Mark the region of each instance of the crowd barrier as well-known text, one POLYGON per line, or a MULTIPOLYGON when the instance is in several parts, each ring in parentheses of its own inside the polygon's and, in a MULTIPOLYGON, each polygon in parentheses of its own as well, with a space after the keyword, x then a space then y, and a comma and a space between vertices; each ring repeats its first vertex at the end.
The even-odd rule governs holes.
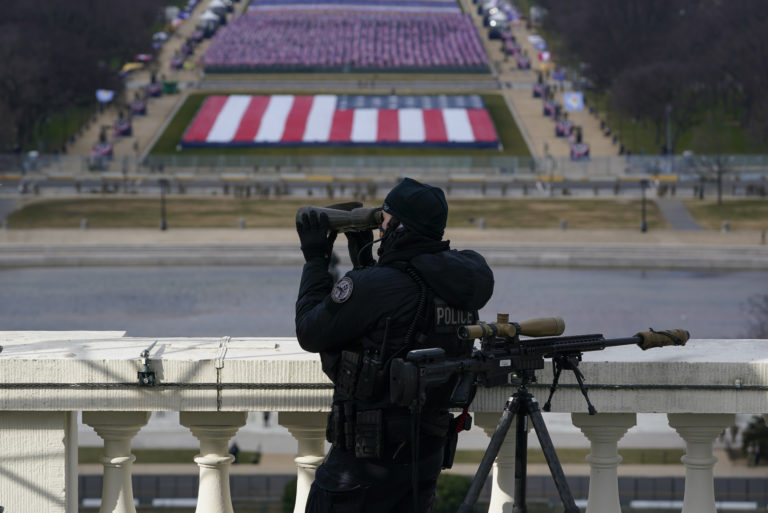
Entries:
POLYGON ((107 173, 122 175, 176 173, 191 175, 219 175, 232 172, 259 175, 294 173, 327 176, 393 177, 424 174, 446 176, 460 174, 479 177, 496 176, 536 176, 546 180, 566 179, 571 180, 613 179, 618 178, 641 179, 646 178, 663 181, 696 181, 717 179, 718 171, 728 180, 764 183, 768 174, 768 155, 744 155, 683 157, 639 156, 594 157, 587 160, 573 161, 566 157, 547 157, 541 158, 479 155, 469 156, 308 156, 208 155, 191 155, 180 153, 168 155, 151 155, 143 159, 136 157, 95 158, 79 155, 39 155, 33 158, 22 155, 0 155, 0 180, 31 178, 38 176, 101 176, 107 173))

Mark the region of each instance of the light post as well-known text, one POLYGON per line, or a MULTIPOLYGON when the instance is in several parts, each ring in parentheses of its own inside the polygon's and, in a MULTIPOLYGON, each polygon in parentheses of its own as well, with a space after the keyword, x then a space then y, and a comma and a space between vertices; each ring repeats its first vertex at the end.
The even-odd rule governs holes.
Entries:
POLYGON ((646 189, 649 183, 648 180, 644 179, 640 181, 641 193, 641 232, 643 233, 647 232, 646 211, 646 189))
POLYGON ((161 198, 161 218, 160 227, 161 231, 165 231, 167 229, 166 214, 165 195, 166 191, 169 186, 169 181, 164 178, 158 180, 160 188, 161 198))
POLYGON ((672 105, 667 103, 666 108, 666 147, 668 156, 673 155, 673 152, 671 138, 671 119, 672 105))

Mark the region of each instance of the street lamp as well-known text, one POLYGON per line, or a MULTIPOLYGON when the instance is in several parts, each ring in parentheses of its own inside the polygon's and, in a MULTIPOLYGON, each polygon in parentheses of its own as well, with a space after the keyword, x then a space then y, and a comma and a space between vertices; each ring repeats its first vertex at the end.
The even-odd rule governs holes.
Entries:
POLYGON ((648 180, 644 179, 640 181, 641 193, 642 200, 641 203, 641 232, 643 233, 647 232, 646 211, 646 189, 649 184, 648 180))
POLYGON ((166 178, 162 178, 158 180, 160 188, 161 198, 161 218, 160 227, 161 231, 165 231, 167 228, 166 215, 165 196, 166 192, 169 187, 169 182, 166 178))
POLYGON ((671 119, 672 105, 667 103, 666 108, 666 143, 667 155, 673 155, 672 145, 671 138, 671 119))

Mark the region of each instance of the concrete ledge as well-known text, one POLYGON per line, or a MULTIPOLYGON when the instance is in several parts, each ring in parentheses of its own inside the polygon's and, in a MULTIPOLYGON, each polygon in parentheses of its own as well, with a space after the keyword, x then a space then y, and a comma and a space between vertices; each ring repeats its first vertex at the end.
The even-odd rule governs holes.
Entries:
MULTIPOLYGON (((331 397, 330 383, 322 372, 318 355, 303 352, 295 338, 139 338, 110 336, 77 340, 64 331, 55 339, 51 333, 37 340, 20 332, 0 332, 0 390, 0 410, 65 411, 113 410, 118 411, 270 411, 307 412, 328 410, 331 397), (137 387, 137 374, 143 367, 140 355, 147 348, 158 387, 137 387)), ((601 413, 752 413, 768 411, 768 343, 764 340, 698 340, 691 340, 687 345, 643 351, 632 345, 585 353, 581 368, 586 377, 592 399, 601 413)), ((561 387, 552 404, 554 412, 581 412, 587 410, 572 374, 563 372, 561 387)), ((500 412, 513 387, 496 387, 479 390, 472 409, 477 412, 500 412)), ((549 366, 537 375, 542 388, 553 380, 549 366)), ((535 393, 541 397, 547 391, 534 384, 535 393)))

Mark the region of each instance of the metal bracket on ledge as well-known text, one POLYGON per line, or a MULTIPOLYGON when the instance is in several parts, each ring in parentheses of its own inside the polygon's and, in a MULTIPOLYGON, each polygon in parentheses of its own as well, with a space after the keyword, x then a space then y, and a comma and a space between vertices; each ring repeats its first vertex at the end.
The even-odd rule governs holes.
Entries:
POLYGON ((143 369, 138 372, 138 387, 152 387, 156 385, 155 373, 150 369, 149 362, 150 362, 149 355, 150 352, 157 343, 156 339, 150 346, 141 353, 143 369))

